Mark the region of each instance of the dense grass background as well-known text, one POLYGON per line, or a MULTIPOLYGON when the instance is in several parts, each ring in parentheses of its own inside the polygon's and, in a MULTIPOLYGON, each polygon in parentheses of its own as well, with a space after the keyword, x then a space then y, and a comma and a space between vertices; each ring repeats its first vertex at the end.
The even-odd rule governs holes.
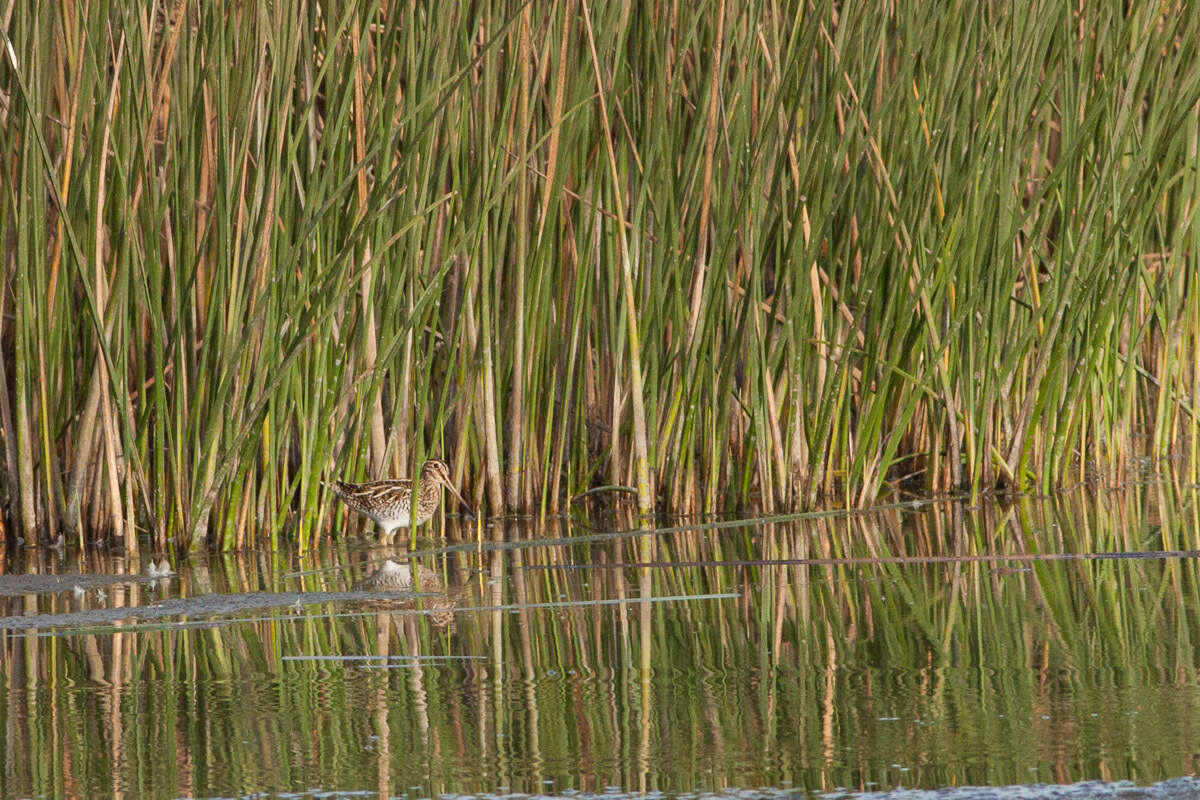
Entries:
POLYGON ((5 282, 0 304, 4 520, 29 541, 151 531, 154 540, 239 546, 287 535, 306 543, 329 527, 332 504, 318 480, 408 474, 429 453, 449 460, 462 487, 484 511, 561 510, 572 494, 604 485, 634 486, 642 510, 784 509, 826 502, 865 504, 906 480, 926 491, 1050 486, 1088 472, 1119 482, 1137 454, 1196 453, 1200 307, 1195 274, 1200 116, 1200 17, 1186 3, 1117 7, 1061 2, 971 2, 881 8, 877 3, 541 3, 247 2, 238 4, 12 0, 0 4, 0 221, 5 282))

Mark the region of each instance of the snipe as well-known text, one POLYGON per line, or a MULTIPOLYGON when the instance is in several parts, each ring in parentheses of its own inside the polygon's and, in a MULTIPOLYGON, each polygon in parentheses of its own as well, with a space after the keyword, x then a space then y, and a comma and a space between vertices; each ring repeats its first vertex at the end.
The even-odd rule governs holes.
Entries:
POLYGON ((445 462, 434 459, 426 462, 422 467, 418 484, 417 507, 415 516, 411 512, 413 481, 409 479, 386 479, 357 484, 340 481, 325 484, 354 511, 370 518, 382 528, 384 541, 390 541, 396 529, 422 524, 431 518, 439 505, 442 486, 446 487, 465 506, 469 506, 451 482, 449 469, 445 462))

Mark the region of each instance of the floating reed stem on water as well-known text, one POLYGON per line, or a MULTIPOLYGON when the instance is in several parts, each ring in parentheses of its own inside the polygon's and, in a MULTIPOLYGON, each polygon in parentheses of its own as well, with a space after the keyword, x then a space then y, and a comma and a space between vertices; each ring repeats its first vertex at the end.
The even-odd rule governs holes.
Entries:
POLYGON ((640 511, 706 512, 869 504, 903 486, 927 493, 1051 487, 1082 475, 1120 483, 1137 456, 1196 453, 1200 317, 1196 278, 1200 60, 1200 19, 1176 6, 958 3, 937 13, 859 3, 531 4, 493 1, 460 6, 383 2, 105 3, 95 7, 15 0, 0 48, 4 295, 0 302, 0 434, 4 531, 35 541, 149 534, 152 548, 313 540, 346 524, 319 481, 410 475, 428 456, 446 459, 472 504, 488 512, 565 510, 568 498, 604 484, 634 488, 640 511))

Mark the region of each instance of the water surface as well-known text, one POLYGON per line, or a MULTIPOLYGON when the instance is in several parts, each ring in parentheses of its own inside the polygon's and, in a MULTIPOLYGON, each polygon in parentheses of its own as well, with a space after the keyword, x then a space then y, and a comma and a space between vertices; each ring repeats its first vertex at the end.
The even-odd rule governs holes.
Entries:
POLYGON ((471 520, 444 520, 446 534, 383 549, 355 530, 312 553, 282 552, 195 556, 173 563, 175 576, 150 579, 148 555, 133 560, 100 551, 10 551, 0 576, 0 737, 4 755, 0 795, 184 797, 277 796, 488 796, 619 797, 636 793, 688 796, 1088 797, 1181 797, 1200 788, 1188 780, 1200 763, 1200 701, 1194 492, 1163 485, 1096 497, 1081 493, 974 509, 931 502, 846 517, 713 525, 673 519, 670 530, 612 534, 631 525, 525 520, 476 528, 471 520), (360 583, 389 558, 418 585, 360 583))

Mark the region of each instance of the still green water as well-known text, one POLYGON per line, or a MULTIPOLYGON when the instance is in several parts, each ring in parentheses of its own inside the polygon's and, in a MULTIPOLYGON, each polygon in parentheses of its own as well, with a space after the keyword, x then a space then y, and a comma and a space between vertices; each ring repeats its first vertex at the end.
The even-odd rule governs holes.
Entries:
POLYGON ((1195 490, 1160 485, 1097 497, 1081 493, 974 509, 940 502, 843 517, 711 526, 675 520, 673 530, 607 535, 628 521, 594 527, 558 519, 474 527, 472 520, 445 520, 447 536, 383 550, 355 531, 314 553, 279 552, 191 558, 174 564, 177 575, 151 582, 147 558, 40 550, 10 550, 0 575, 0 738, 4 761, 0 792, 3 797, 439 796, 469 794, 700 794, 740 787, 803 795, 849 791, 1128 780, 1143 785, 1194 774, 1200 761, 1197 553, 1195 490), (384 595, 354 587, 389 556, 419 577, 421 592, 384 595), (1093 553, 1136 554, 1137 558, 1062 558, 1093 553))

